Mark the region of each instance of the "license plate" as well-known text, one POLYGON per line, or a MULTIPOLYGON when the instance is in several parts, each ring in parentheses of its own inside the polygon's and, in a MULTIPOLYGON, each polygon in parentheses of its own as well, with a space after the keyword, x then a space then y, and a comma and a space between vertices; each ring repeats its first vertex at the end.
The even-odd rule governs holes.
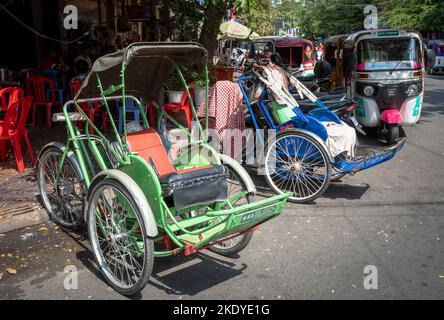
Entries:
POLYGON ((240 218, 236 221, 238 226, 249 222, 263 218, 272 215, 275 211, 275 205, 268 207, 251 212, 248 212, 239 217, 240 218))
POLYGON ((395 88, 389 88, 391 89, 387 89, 387 92, 388 96, 395 96, 397 93, 397 89, 395 88))

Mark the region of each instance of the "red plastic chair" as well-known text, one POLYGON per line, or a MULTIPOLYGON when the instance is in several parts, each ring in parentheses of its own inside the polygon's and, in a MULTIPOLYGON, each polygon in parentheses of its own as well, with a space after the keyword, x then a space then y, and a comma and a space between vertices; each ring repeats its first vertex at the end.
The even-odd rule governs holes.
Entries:
POLYGON ((26 69, 22 69, 18 74, 18 78, 21 82, 22 83, 25 90, 25 93, 28 97, 28 95, 32 95, 32 91, 28 82, 26 81, 31 77, 36 76, 40 76, 40 70, 35 68, 28 68, 26 69))
POLYGON ((49 78, 37 76, 31 76, 26 80, 27 86, 29 86, 31 92, 34 97, 34 102, 32 108, 32 126, 35 127, 36 121, 35 116, 36 118, 37 107, 44 107, 46 111, 46 124, 47 128, 51 128, 52 124, 52 111, 54 106, 59 107, 60 105, 57 101, 55 93, 55 89, 53 81, 49 78), (46 93, 48 89, 50 92, 50 96, 48 100, 46 93))
POLYGON ((18 87, 6 87, 8 88, 0 89, 0 111, 4 111, 8 110, 8 106, 12 103, 15 102, 24 97, 24 92, 22 88, 18 87))
MULTIPOLYGON (((182 94, 181 102, 178 103, 174 102, 169 102, 164 105, 164 111, 171 116, 175 113, 179 111, 183 111, 185 113, 185 117, 187 122, 188 129, 191 129, 192 117, 192 113, 190 101, 187 94, 186 90, 184 90, 182 94)), ((190 89, 189 91, 191 96, 192 97, 194 89, 190 89)), ((192 84, 188 85, 191 86, 192 84)))
MULTIPOLYGON (((89 119, 94 123, 95 114, 100 112, 102 119, 102 127, 105 133, 107 130, 107 126, 106 111, 100 107, 100 103, 97 101, 92 103, 80 103, 79 105, 82 110, 87 114, 89 119)), ((72 79, 69 83, 70 94, 73 99, 81 87, 83 80, 77 76, 76 78, 72 79)), ((90 133, 92 134, 95 130, 90 126, 90 133)))
POLYGON ((35 157, 28 136, 26 129, 26 122, 32 103, 33 97, 25 97, 11 104, 6 112, 5 119, 0 122, 0 161, 5 161, 8 147, 8 140, 12 144, 18 169, 19 172, 23 172, 25 167, 21 147, 21 140, 24 139, 28 148, 32 163, 35 164, 35 157))

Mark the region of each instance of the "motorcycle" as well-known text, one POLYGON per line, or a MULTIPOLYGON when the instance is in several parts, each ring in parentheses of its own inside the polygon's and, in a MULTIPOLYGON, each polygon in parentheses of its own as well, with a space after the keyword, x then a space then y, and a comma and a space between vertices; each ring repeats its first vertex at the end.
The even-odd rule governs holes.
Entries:
POLYGON ((233 51, 231 58, 231 66, 234 67, 238 68, 242 65, 245 58, 246 53, 245 50, 238 48, 234 50, 233 51))

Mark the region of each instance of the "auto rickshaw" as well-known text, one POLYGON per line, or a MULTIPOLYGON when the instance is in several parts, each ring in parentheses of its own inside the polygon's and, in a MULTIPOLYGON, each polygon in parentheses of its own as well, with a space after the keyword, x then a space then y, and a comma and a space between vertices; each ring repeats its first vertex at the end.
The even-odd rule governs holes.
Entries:
POLYGON ((359 106, 356 112, 356 119, 366 128, 372 127, 377 128, 381 136, 385 137, 388 144, 392 144, 403 135, 400 130, 401 125, 413 125, 417 123, 420 117, 423 103, 426 60, 426 53, 422 44, 422 39, 419 33, 396 29, 382 29, 360 31, 352 34, 343 42, 344 75, 346 84, 350 87, 352 95, 357 101, 359 106))
POLYGON ((324 45, 325 50, 324 53, 324 60, 328 62, 332 66, 330 77, 330 89, 333 89, 344 86, 342 54, 342 46, 343 42, 348 36, 348 34, 342 34, 333 36, 325 40, 324 45))
POLYGON ((427 44, 428 49, 433 51, 435 56, 435 63, 428 68, 430 74, 440 73, 444 73, 444 39, 438 39, 434 40, 429 40, 427 44))
POLYGON ((316 62, 316 55, 313 44, 310 40, 304 39, 300 37, 287 37, 268 36, 256 38, 253 42, 256 52, 270 52, 268 53, 276 52, 281 56, 283 64, 291 71, 293 69, 303 69, 303 72, 299 75, 306 77, 314 75, 314 69, 316 62))
POLYGON ((206 119, 200 119, 208 129, 208 88, 207 51, 198 43, 160 43, 133 43, 121 51, 105 55, 97 60, 73 100, 64 104, 63 113, 54 115, 53 119, 66 121, 68 136, 66 144, 53 142, 45 146, 39 154, 37 171, 40 193, 43 203, 51 218, 65 228, 76 229, 86 222, 92 249, 98 266, 107 282, 122 295, 133 295, 142 290, 150 279, 155 257, 164 257, 183 253, 187 255, 206 248, 223 255, 235 254, 245 248, 251 239, 252 231, 261 224, 280 214, 290 193, 286 193, 255 202, 255 186, 245 169, 231 158, 216 151, 207 143, 205 133, 197 116, 188 86, 181 70, 183 66, 199 65, 205 67, 206 119), (178 74, 191 104, 196 126, 200 134, 198 139, 166 112, 160 103, 163 86, 174 71, 178 74), (190 137, 189 143, 183 146, 175 162, 166 151, 165 137, 158 128, 150 126, 141 101, 150 102, 157 110, 159 124, 166 118, 190 137), (112 130, 105 134, 97 128, 79 105, 99 102, 108 114, 112 130), (141 115, 141 130, 130 130, 127 124, 125 108, 129 100, 133 100, 141 115), (123 133, 119 133, 113 118, 114 101, 122 104, 124 120, 123 133), (85 124, 82 130, 75 124, 80 121, 85 124), (67 111, 74 105, 75 112, 67 111))

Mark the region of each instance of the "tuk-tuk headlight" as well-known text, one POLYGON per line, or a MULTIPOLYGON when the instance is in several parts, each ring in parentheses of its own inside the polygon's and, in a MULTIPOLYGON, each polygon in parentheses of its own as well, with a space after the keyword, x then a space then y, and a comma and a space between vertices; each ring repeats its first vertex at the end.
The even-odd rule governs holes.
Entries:
POLYGON ((410 84, 408 87, 406 92, 408 96, 412 96, 418 94, 419 92, 419 86, 416 84, 410 84))
POLYGON ((369 96, 373 96, 375 92, 375 90, 373 86, 365 86, 363 89, 363 91, 364 95, 369 96))

